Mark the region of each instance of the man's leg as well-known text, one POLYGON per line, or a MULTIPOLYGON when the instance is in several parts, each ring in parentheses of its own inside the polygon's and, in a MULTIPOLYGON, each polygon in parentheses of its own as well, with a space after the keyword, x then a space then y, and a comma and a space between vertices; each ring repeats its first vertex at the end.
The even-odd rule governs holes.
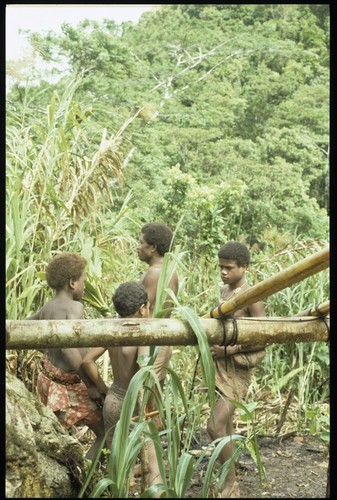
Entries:
MULTIPOLYGON (((163 480, 160 473, 156 454, 154 445, 152 441, 151 440, 147 443, 147 447, 149 466, 149 474, 148 478, 149 482, 149 486, 151 486, 157 484, 163 483, 163 480)), ((158 494, 153 495, 153 498, 160 498, 162 493, 158 493, 158 494)))
MULTIPOLYGON (((222 398, 219 398, 215 406, 214 415, 214 422, 211 416, 207 424, 207 430, 212 440, 232 435, 233 419, 235 408, 230 402, 222 398)), ((219 455, 219 460, 221 465, 231 458, 234 452, 235 442, 234 440, 230 440, 222 449, 219 455)), ((235 481, 235 464, 233 463, 229 470, 225 480, 221 488, 221 492, 230 488, 231 488, 235 481)))
POLYGON ((87 426, 94 432, 96 436, 96 440, 95 441, 88 451, 86 455, 87 459, 94 460, 97 455, 100 446, 104 437, 105 432, 104 429, 104 424, 103 419, 98 422, 87 426))

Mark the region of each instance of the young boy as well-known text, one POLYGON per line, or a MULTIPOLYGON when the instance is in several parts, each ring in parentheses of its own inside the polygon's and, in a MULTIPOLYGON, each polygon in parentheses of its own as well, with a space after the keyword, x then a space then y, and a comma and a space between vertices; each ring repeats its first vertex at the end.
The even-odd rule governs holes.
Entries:
MULTIPOLYGON (((235 345, 226 347, 213 345, 211 350, 215 365, 215 380, 217 389, 221 394, 216 403, 214 413, 214 421, 210 417, 207 424, 207 430, 212 440, 226 436, 230 436, 233 432, 233 415, 236 407, 229 400, 242 401, 246 394, 250 383, 251 375, 251 369, 240 366, 235 362, 235 354, 260 351, 262 360, 264 348, 235 345)), ((246 282, 245 274, 250 262, 250 254, 248 248, 243 244, 231 241, 221 247, 218 253, 220 273, 224 286, 220 290, 221 301, 231 300, 233 296, 242 291, 247 290, 251 286, 246 282)), ((239 498, 238 484, 235 480, 235 467, 233 463, 222 486, 221 493, 221 498, 239 498)), ((234 316, 241 317, 261 317, 265 316, 263 303, 259 301, 240 310, 235 311, 234 316)), ((219 461, 223 464, 233 456, 235 443, 233 439, 224 446, 219 456, 219 461)))
MULTIPOLYGON (((115 427, 120 417, 123 401, 130 382, 132 378, 140 368, 138 364, 138 358, 143 355, 149 356, 150 352, 149 346, 117 346, 106 348, 93 348, 87 353, 82 362, 82 368, 101 392, 107 393, 104 403, 103 410, 104 425, 107 432, 110 428, 106 442, 108 448, 110 448, 115 427), (113 377, 113 383, 107 391, 105 383, 101 377, 95 362, 108 349, 111 362, 113 377)), ((139 283, 130 281, 123 283, 118 287, 113 296, 113 304, 119 316, 123 318, 140 317, 149 317, 149 306, 148 295, 143 285, 139 283)), ((149 462, 149 485, 161 483, 162 481, 159 470, 155 450, 151 441, 148 446, 149 462)))
MULTIPOLYGON (((87 453, 86 457, 92 460, 96 457, 100 443, 104 437, 104 429, 102 413, 102 396, 97 388, 81 369, 81 365, 86 349, 80 348, 49 348, 44 351, 43 370, 38 376, 37 388, 40 399, 45 405, 51 408, 64 428, 68 429, 77 424, 87 425, 96 435, 96 440, 87 453)), ((76 253, 62 253, 53 258, 46 268, 46 277, 48 285, 56 291, 56 295, 50 300, 34 315, 26 319, 32 320, 83 319, 83 306, 80 301, 84 291, 86 276, 85 272, 86 260, 76 253)))
MULTIPOLYGON (((141 229, 141 233, 137 250, 138 256, 140 260, 148 264, 148 268, 141 280, 148 294, 150 305, 150 317, 152 317, 155 308, 157 288, 165 253, 169 251, 172 242, 173 234, 170 228, 165 224, 157 222, 152 222, 144 225, 141 229)), ((154 367, 168 365, 172 354, 172 350, 171 346, 160 346, 154 365, 154 367)), ((175 271, 169 284, 169 288, 177 295, 179 285, 177 273, 175 271)), ((155 398, 151 395, 148 402, 148 410, 152 411, 156 409, 155 398)), ((162 387, 164 386, 166 374, 166 371, 163 367, 161 371, 158 375, 162 387)), ((162 425, 159 415, 152 418, 158 429, 161 429, 162 425)), ((163 306, 164 309, 172 307, 172 303, 169 298, 163 306)), ((171 313, 169 311, 165 316, 166 318, 170 317, 171 313)), ((154 391, 158 392, 155 386, 154 391)))

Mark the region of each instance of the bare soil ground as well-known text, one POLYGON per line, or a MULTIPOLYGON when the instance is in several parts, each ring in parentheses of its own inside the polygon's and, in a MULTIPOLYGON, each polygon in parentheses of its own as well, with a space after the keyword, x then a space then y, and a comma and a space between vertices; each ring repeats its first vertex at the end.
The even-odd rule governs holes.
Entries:
MULTIPOLYGON (((328 469, 329 465, 329 452, 328 445, 317 436, 311 435, 308 430, 304 433, 297 432, 297 403, 292 398, 294 394, 292 390, 280 400, 275 400, 268 394, 260 392, 258 397, 264 402, 255 409, 255 422, 260 424, 265 431, 264 436, 268 433, 268 437, 258 436, 259 451, 266 475, 260 480, 258 470, 250 454, 246 451, 242 451, 236 466, 237 477, 241 498, 330 498, 330 490, 328 469)), ((209 459, 205 457, 194 474, 185 498, 200 498, 202 488, 209 459)), ((211 442, 204 425, 196 431, 192 453, 200 457, 201 451, 211 442)), ((249 426, 236 411, 233 423, 235 434, 246 435, 249 426)), ((141 491, 139 479, 138 487, 131 491, 128 498, 139 498, 141 491)), ((321 411, 324 412, 324 406, 329 407, 329 401, 322 405, 321 411)))
MULTIPOLYGON (((260 481, 258 470, 248 452, 242 452, 241 456, 237 465, 237 475, 241 498, 327 498, 327 472, 329 459, 327 446, 318 438, 310 436, 292 436, 280 442, 278 438, 259 438, 259 448, 263 465, 265 469, 265 477, 260 481)), ((198 498, 207 463, 205 463, 199 477, 195 478, 186 498, 198 498)))
MULTIPOLYGON (((242 451, 237 466, 237 476, 241 498, 329 498, 330 494, 328 486, 328 471, 329 455, 327 446, 319 438, 311 436, 297 436, 292 432, 282 438, 270 437, 258 437, 260 455, 265 471, 265 477, 260 481, 258 470, 253 460, 248 452, 242 451)), ((199 498, 209 458, 205 457, 198 469, 194 474, 189 488, 185 498, 199 498)), ((136 486, 129 494, 129 498, 140 498, 140 487, 136 486)), ((90 430, 80 439, 85 447, 90 437, 90 430)), ((201 446, 208 444, 206 433, 202 433, 203 438, 201 446)), ((198 456, 198 451, 196 446, 194 451, 198 456)))

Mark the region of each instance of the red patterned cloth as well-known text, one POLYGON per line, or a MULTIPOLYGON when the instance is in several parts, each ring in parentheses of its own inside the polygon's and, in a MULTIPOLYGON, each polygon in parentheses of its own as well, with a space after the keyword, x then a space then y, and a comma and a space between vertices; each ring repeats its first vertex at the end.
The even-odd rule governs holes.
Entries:
POLYGON ((79 376, 74 372, 67 372, 53 365, 49 360, 46 353, 43 360, 43 371, 39 373, 37 381, 37 388, 40 399, 44 405, 48 406, 56 415, 63 427, 67 429, 78 423, 88 426, 102 420, 102 410, 89 398, 86 386, 79 376))

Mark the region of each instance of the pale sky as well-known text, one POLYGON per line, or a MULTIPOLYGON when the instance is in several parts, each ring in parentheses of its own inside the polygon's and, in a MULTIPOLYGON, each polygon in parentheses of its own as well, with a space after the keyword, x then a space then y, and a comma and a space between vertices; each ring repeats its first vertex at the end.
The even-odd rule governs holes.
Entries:
POLYGON ((27 5, 15 4, 6 5, 6 60, 11 59, 17 59, 23 56, 29 45, 25 40, 25 36, 18 33, 18 29, 30 29, 34 31, 42 33, 49 30, 61 33, 61 23, 67 22, 75 26, 83 19, 87 19, 101 21, 105 18, 112 19, 119 24, 126 21, 130 21, 137 22, 143 12, 151 10, 156 4, 139 5, 137 4, 124 5, 120 4, 108 4, 94 5, 86 4, 82 5, 38 4, 27 5))

